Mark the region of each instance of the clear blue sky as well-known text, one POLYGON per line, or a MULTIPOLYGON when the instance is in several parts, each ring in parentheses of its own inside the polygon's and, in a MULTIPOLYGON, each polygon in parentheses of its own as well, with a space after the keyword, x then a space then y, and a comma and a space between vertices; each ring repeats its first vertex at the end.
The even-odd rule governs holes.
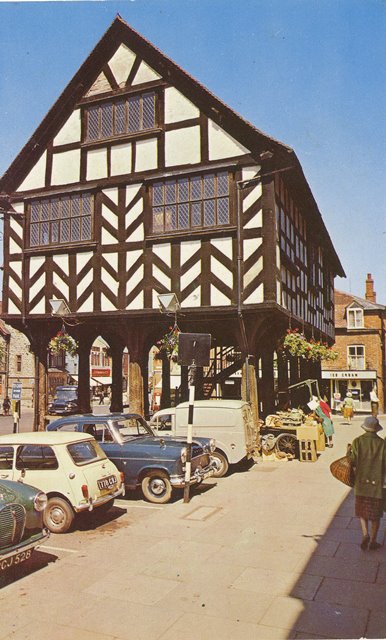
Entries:
POLYGON ((366 273, 373 274, 378 302, 386 305, 386 3, 381 0, 139 0, 92 2, 4 2, 0 2, 0 175, 5 171, 79 67, 118 13, 132 26, 214 93, 260 129, 295 149, 347 275, 346 279, 336 279, 336 287, 364 297, 366 273))

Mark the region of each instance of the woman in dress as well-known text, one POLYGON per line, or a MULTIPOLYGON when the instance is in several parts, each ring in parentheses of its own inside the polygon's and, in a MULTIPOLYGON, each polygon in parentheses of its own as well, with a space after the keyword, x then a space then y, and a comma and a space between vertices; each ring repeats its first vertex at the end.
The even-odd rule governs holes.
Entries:
POLYGON ((354 403, 351 392, 347 392, 343 402, 343 416, 349 423, 350 424, 354 414, 354 403))
POLYGON ((382 546, 376 540, 381 518, 383 514, 383 492, 384 476, 386 468, 386 448, 384 439, 376 434, 383 429, 376 417, 368 415, 361 426, 365 433, 354 439, 349 454, 352 458, 355 469, 355 482, 354 486, 355 498, 355 515, 360 518, 362 534, 361 550, 377 550, 382 546), (372 525, 369 531, 369 521, 372 525))

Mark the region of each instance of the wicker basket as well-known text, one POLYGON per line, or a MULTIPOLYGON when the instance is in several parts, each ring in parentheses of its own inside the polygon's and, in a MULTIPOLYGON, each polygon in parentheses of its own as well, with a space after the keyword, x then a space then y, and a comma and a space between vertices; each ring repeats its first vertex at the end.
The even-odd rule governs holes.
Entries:
POLYGON ((353 487, 355 482, 355 472, 352 461, 351 457, 345 456, 338 459, 331 463, 330 470, 333 476, 340 481, 349 487, 353 487))

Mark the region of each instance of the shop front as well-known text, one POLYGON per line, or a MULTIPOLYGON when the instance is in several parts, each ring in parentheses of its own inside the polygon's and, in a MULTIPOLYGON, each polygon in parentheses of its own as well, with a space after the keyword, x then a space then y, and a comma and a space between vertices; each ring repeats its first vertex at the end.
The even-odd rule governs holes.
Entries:
POLYGON ((325 383, 324 387, 326 395, 329 396, 330 405, 334 411, 340 411, 344 397, 346 396, 347 392, 351 393, 354 400, 354 411, 371 412, 370 393, 376 385, 376 370, 322 370, 322 379, 325 383))

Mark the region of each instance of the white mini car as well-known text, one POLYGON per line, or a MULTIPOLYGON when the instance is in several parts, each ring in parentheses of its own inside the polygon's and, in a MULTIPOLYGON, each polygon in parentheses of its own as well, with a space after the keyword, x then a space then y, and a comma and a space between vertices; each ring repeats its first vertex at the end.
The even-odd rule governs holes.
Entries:
POLYGON ((70 527, 76 513, 97 508, 106 510, 112 506, 114 498, 125 493, 123 477, 114 464, 110 461, 94 438, 88 434, 61 432, 34 432, 4 435, 0 437, 1 478, 25 483, 43 491, 47 494, 48 502, 43 517, 45 526, 53 533, 65 533, 70 527))

